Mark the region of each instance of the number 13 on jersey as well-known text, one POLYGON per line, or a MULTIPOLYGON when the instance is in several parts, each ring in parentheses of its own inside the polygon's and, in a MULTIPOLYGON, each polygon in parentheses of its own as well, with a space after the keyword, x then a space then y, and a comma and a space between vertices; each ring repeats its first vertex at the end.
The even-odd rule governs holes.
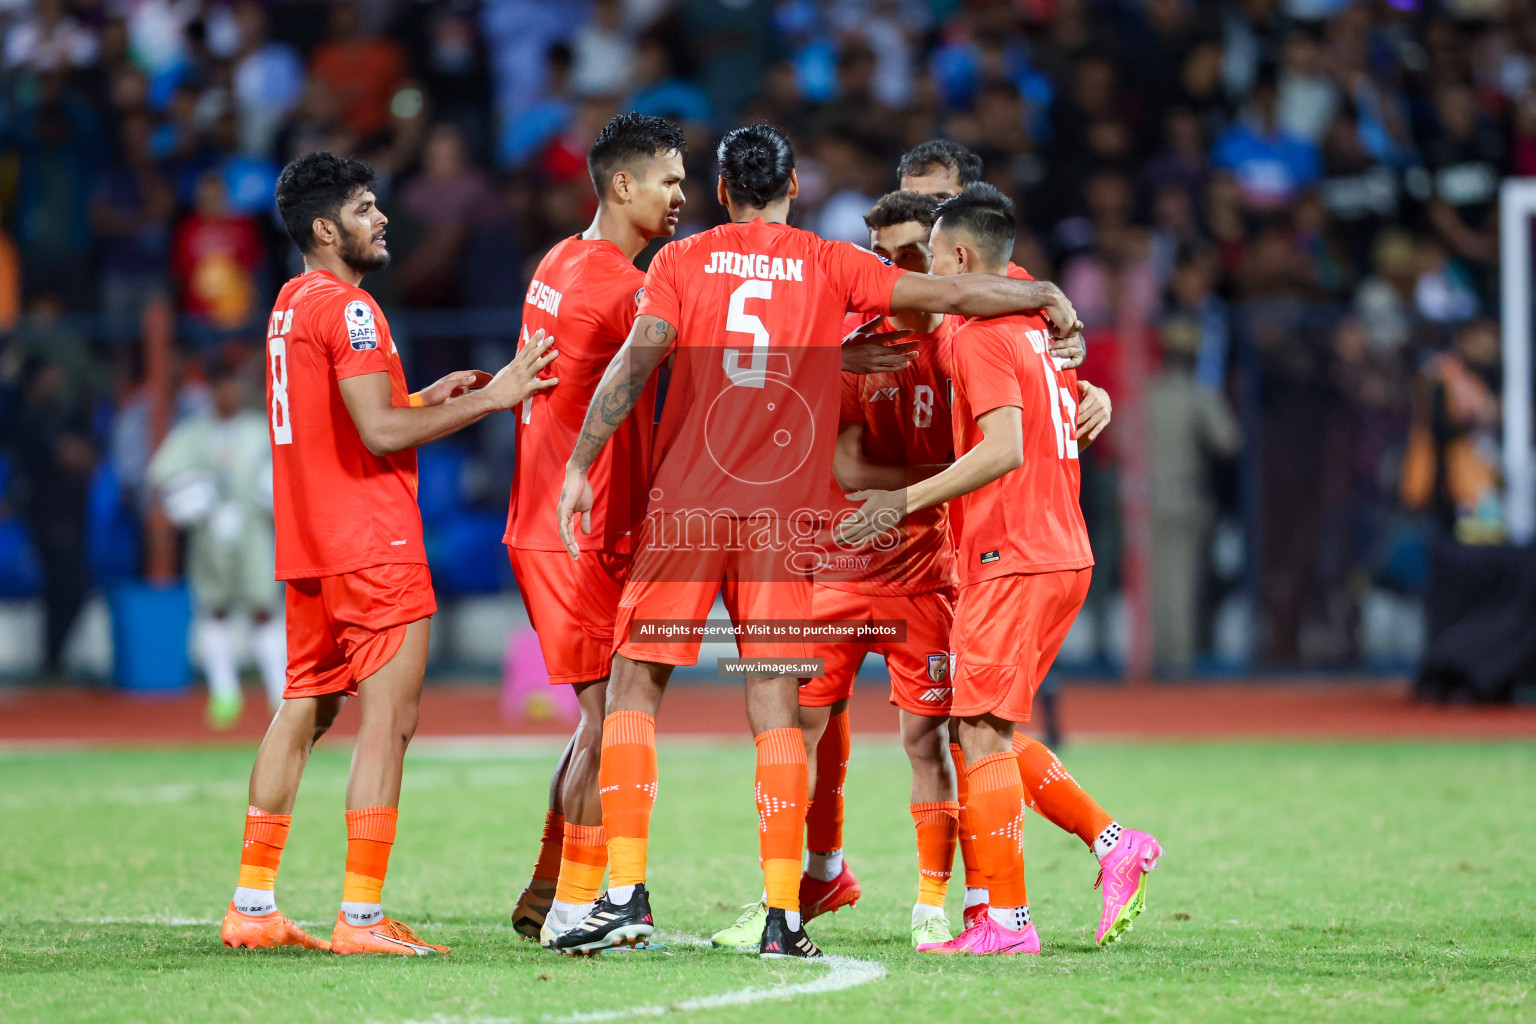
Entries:
POLYGON ((271 391, 271 399, 269 412, 272 430, 273 445, 285 445, 293 443, 293 432, 289 414, 288 377, 288 355, 286 349, 286 336, 292 327, 293 309, 275 311, 271 314, 267 343, 271 391))

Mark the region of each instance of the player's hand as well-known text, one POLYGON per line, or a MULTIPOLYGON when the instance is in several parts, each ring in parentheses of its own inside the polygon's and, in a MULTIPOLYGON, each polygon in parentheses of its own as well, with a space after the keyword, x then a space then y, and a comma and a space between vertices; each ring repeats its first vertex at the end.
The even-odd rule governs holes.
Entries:
POLYGON ((435 406, 473 390, 485 387, 493 378, 491 374, 484 371, 474 370, 464 370, 451 373, 419 392, 423 406, 435 406))
POLYGON ((1079 380, 1078 384, 1080 396, 1077 419, 1077 437, 1082 448, 1092 443, 1109 424, 1112 418, 1112 405, 1108 392, 1084 380, 1079 380))
POLYGON ((858 547, 898 526, 907 514, 905 490, 865 490, 846 494, 848 501, 864 503, 857 512, 844 518, 837 530, 837 540, 842 544, 852 547, 858 547))
POLYGON ((1050 346, 1051 354, 1058 360, 1063 368, 1075 369, 1081 366, 1085 358, 1086 352, 1081 333, 1065 338, 1053 338, 1050 346))
POLYGON ((885 318, 876 317, 852 331, 844 338, 841 353, 843 371, 862 375, 879 372, 892 372, 904 369, 915 359, 918 343, 892 344, 908 337, 913 333, 910 329, 879 331, 873 329, 885 318))
POLYGON ((1053 296, 1042 309, 1051 322, 1053 337, 1059 339, 1069 339, 1081 333, 1083 325, 1077 316, 1075 308, 1065 294, 1059 288, 1055 288, 1053 296))
POLYGON ((581 532, 588 535, 591 530, 590 511, 594 503, 594 493, 586 472, 574 469, 568 466, 557 510, 557 526, 562 542, 573 561, 579 559, 579 550, 575 534, 576 520, 579 515, 581 532))
POLYGON ((541 378, 536 376, 557 357, 557 351, 552 348, 554 339, 540 328, 524 345, 513 360, 504 367, 481 389, 480 394, 491 402, 493 410, 508 410, 514 408, 535 393, 556 386, 559 382, 559 377, 541 378))

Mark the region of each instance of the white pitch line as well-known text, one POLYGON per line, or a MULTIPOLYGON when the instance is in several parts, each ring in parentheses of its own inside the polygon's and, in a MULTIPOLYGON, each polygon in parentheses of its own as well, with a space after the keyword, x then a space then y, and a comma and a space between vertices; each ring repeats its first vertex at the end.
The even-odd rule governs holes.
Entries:
MULTIPOLYGON (((609 1011, 582 1012, 566 1015, 543 1015, 532 1019, 547 1024, 598 1024, 635 1018, 660 1017, 679 1012, 705 1011, 842 991, 880 980, 887 974, 882 962, 835 955, 808 962, 807 966, 829 967, 828 973, 812 980, 773 987, 750 986, 722 993, 691 998, 663 1004, 650 1004, 609 1011)), ((525 1017, 469 1017, 437 1015, 431 1018, 407 1022, 407 1024, 521 1024, 531 1019, 525 1017)), ((669 935, 668 940, 680 945, 708 944, 697 936, 669 935)))
MULTIPOLYGON (((674 1013, 712 1010, 838 992, 880 980, 888 973, 883 962, 833 955, 810 961, 809 965, 831 968, 826 975, 811 980, 773 987, 750 986, 717 994, 697 997, 664 1004, 650 1004, 609 1011, 582 1012, 566 1015, 543 1015, 535 1019, 545 1024, 600 1024, 634 1018, 659 1017, 674 1013)), ((108 917, 84 919, 53 919, 47 923, 104 925, 115 924, 142 924, 176 927, 211 927, 223 923, 217 919, 151 915, 136 917, 108 917)), ((406 1022, 410 1024, 523 1024, 529 1017, 464 1017, 437 1015, 429 1019, 406 1022)), ((687 933, 659 932, 657 938, 675 946, 694 948, 711 948, 709 939, 687 933)), ((449 928, 502 928, 506 926, 448 925, 449 928)), ((297 922, 304 927, 313 927, 319 922, 297 922)))

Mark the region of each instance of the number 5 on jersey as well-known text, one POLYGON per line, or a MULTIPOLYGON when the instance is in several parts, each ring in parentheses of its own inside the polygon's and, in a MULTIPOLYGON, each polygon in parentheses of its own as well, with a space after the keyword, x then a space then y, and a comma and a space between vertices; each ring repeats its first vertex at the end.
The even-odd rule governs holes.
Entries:
POLYGON ((286 445, 293 443, 293 432, 289 414, 288 377, 288 359, 286 349, 286 336, 292 327, 293 309, 275 311, 271 314, 268 337, 268 360, 271 384, 270 418, 274 445, 286 445))
POLYGON ((727 312, 726 333, 740 333, 750 335, 753 340, 750 359, 747 365, 743 366, 739 349, 725 349, 723 355, 723 369, 734 386, 763 389, 767 382, 767 352, 770 340, 767 330, 758 316, 745 312, 745 301, 750 298, 767 300, 772 298, 772 282, 758 279, 746 280, 732 292, 727 312))

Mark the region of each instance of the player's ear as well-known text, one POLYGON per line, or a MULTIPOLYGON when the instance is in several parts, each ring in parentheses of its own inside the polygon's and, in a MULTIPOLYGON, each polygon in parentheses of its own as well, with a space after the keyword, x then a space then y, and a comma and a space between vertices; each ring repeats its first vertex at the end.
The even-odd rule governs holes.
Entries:
POLYGON ((337 238, 337 226, 327 217, 316 217, 312 223, 312 232, 318 246, 333 244, 337 238))
POLYGON ((618 200, 626 202, 631 199, 631 187, 633 183, 631 177, 627 171, 622 169, 614 172, 610 182, 610 190, 618 200))
POLYGON ((721 206, 729 208, 729 194, 725 183, 722 177, 717 179, 717 199, 721 206))
POLYGON ((786 198, 793 200, 797 198, 799 193, 798 176, 796 170, 791 169, 789 183, 786 198))

